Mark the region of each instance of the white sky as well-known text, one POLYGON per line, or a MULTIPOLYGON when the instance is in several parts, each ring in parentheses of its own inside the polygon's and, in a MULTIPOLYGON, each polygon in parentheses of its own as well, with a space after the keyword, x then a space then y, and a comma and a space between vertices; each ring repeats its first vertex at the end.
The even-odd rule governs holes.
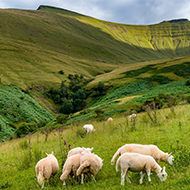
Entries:
POLYGON ((0 8, 7 8, 26 9, 30 9, 35 10, 41 5, 48 5, 65 9, 103 20, 108 21, 125 24, 144 24, 146 25, 151 24, 155 24, 161 22, 165 20, 179 19, 184 18, 190 19, 190 0, 0 0, 0 8))

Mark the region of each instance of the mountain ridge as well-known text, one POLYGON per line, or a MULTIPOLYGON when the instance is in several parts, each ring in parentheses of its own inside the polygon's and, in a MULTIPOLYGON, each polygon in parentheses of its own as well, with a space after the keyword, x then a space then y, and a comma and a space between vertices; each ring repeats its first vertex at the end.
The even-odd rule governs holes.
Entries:
POLYGON ((89 79, 111 71, 126 64, 133 63, 180 57, 189 56, 190 44, 190 21, 180 22, 164 22, 152 25, 136 25, 118 24, 100 20, 87 16, 63 9, 57 8, 53 8, 49 6, 40 6, 36 11, 28 10, 6 9, 0 10, 1 21, 0 32, 1 45, 0 52, 0 62, 3 69, 1 71, 1 80, 3 84, 15 84, 22 88, 28 88, 34 84, 52 86, 60 84, 62 80, 66 80, 68 74, 82 74, 89 79), (58 74, 59 70, 64 70, 65 75, 62 76, 58 74))

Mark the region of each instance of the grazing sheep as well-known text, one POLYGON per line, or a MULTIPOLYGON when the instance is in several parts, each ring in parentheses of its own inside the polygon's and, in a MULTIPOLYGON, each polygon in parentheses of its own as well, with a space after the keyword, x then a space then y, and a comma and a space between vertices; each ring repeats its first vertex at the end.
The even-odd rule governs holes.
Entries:
POLYGON ((83 127, 83 131, 88 134, 89 133, 91 133, 95 131, 95 130, 92 124, 85 124, 83 127))
MULTIPOLYGON (((83 155, 91 153, 92 149, 93 151, 93 147, 91 148, 86 148, 82 147, 83 151, 82 153, 75 154, 68 157, 63 167, 62 174, 60 177, 61 180, 65 182, 63 182, 64 187, 66 185, 65 181, 68 177, 69 175, 74 177, 75 179, 77 170, 79 168, 80 164, 80 159, 83 155)), ((82 177, 83 179, 83 176, 82 177)))
POLYGON ((113 118, 109 117, 111 118, 107 118, 109 119, 106 121, 111 122, 113 121, 113 118))
POLYGON ((35 169, 38 183, 42 186, 43 189, 45 182, 45 178, 49 182, 50 177, 55 175, 55 173, 56 175, 59 169, 59 165, 58 162, 56 158, 53 154, 53 151, 52 154, 47 154, 46 152, 47 157, 42 159, 36 164, 35 169))
MULTIPOLYGON (((80 159, 80 166, 77 171, 77 176, 81 175, 82 174, 86 174, 88 175, 90 174, 93 178, 93 179, 96 183, 95 176, 102 167, 103 165, 103 161, 100 157, 93 153, 89 154, 87 154, 83 155, 80 159)), ((82 175, 81 182, 82 185, 83 183, 83 175, 82 175)))
POLYGON ((151 173, 151 171, 156 173, 159 178, 162 182, 166 180, 167 176, 167 174, 165 171, 165 166, 162 168, 160 167, 154 159, 154 158, 150 156, 144 155, 137 153, 124 153, 119 158, 116 163, 116 169, 117 173, 119 171, 118 167, 121 166, 121 185, 124 185, 125 177, 126 175, 126 179, 130 184, 131 182, 128 176, 128 170, 132 172, 141 172, 140 175, 141 177, 139 182, 140 182, 141 185, 143 182, 143 178, 145 174, 146 173, 147 173, 148 179, 148 181, 151 181, 150 175, 151 173))
POLYGON ((174 157, 171 154, 173 153, 167 154, 169 153, 165 153, 158 148, 158 147, 154 145, 150 145, 132 144, 125 144, 125 145, 119 148, 114 155, 111 161, 112 166, 113 165, 116 157, 119 155, 120 157, 123 153, 130 152, 139 153, 145 155, 149 155, 153 157, 156 161, 157 163, 161 161, 165 162, 171 165, 173 164, 174 157))
POLYGON ((78 147, 71 149, 68 153, 67 158, 71 156, 76 154, 81 153, 85 150, 84 149, 80 147, 78 147))
POLYGON ((133 114, 129 116, 129 119, 135 118, 137 115, 135 114, 133 114))

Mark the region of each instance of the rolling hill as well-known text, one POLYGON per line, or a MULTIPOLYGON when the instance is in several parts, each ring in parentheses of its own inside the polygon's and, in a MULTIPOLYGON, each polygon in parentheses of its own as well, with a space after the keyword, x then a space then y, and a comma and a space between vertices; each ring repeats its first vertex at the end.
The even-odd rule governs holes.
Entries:
POLYGON ((66 80, 66 74, 81 74, 88 78, 92 78, 101 74, 107 73, 130 63, 172 58, 185 56, 189 56, 190 28, 190 21, 183 19, 176 21, 166 21, 158 24, 145 26, 141 25, 128 25, 113 23, 95 19, 90 17, 66 10, 48 6, 40 6, 37 10, 0 9, 0 14, 1 21, 0 30, 0 46, 1 82, 4 84, 15 84, 22 89, 26 89, 34 85, 39 86, 51 86, 58 85, 62 80, 66 80), (65 75, 58 75, 59 70, 64 70, 65 75))
POLYGON ((1 102, 1 116, 2 120, 1 123, 4 133, 1 134, 2 138, 16 129, 20 127, 25 119, 35 122, 40 125, 44 122, 42 118, 45 111, 40 110, 46 109, 49 114, 43 118, 46 121, 52 121, 58 111, 57 106, 43 94, 52 87, 59 87, 62 81, 68 82, 68 74, 75 74, 81 75, 90 82, 87 85, 88 92, 93 91, 96 85, 100 82, 106 83, 107 93, 101 97, 88 97, 88 114, 82 115, 78 113, 75 115, 79 120, 85 118, 90 119, 94 117, 94 109, 99 108, 105 110, 105 115, 112 115, 116 113, 126 111, 126 103, 141 103, 145 100, 161 93, 185 94, 186 96, 190 94, 189 88, 185 84, 185 80, 189 78, 190 74, 189 66, 190 62, 190 22, 186 19, 182 19, 167 21, 152 25, 135 25, 121 24, 104 21, 59 8, 42 5, 36 10, 0 9, 0 66, 1 102), (21 106, 23 101, 22 96, 29 102, 33 99, 38 105, 31 104, 27 105, 29 111, 25 117, 19 119, 14 115, 24 115, 14 105, 21 106), (10 95, 12 85, 24 92, 18 92, 13 89, 14 97, 5 99, 3 93, 10 95), (6 126, 13 127, 7 133, 5 129, 6 126), (11 107, 10 113, 6 111, 6 107, 11 107), (37 106, 40 113, 35 112, 37 106), (23 93, 31 95, 25 97, 23 93), (63 72, 61 75, 59 71, 63 72))

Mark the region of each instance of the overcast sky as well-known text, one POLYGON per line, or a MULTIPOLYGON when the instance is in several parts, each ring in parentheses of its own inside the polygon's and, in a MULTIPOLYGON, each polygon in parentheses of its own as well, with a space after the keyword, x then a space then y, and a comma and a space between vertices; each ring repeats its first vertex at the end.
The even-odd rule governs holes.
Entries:
POLYGON ((103 20, 108 21, 125 24, 138 24, 142 25, 154 24, 167 20, 175 19, 186 18, 190 20, 190 0, 0 0, 0 8, 9 8, 26 9, 30 9, 35 10, 41 5, 48 5, 65 9, 103 20))

